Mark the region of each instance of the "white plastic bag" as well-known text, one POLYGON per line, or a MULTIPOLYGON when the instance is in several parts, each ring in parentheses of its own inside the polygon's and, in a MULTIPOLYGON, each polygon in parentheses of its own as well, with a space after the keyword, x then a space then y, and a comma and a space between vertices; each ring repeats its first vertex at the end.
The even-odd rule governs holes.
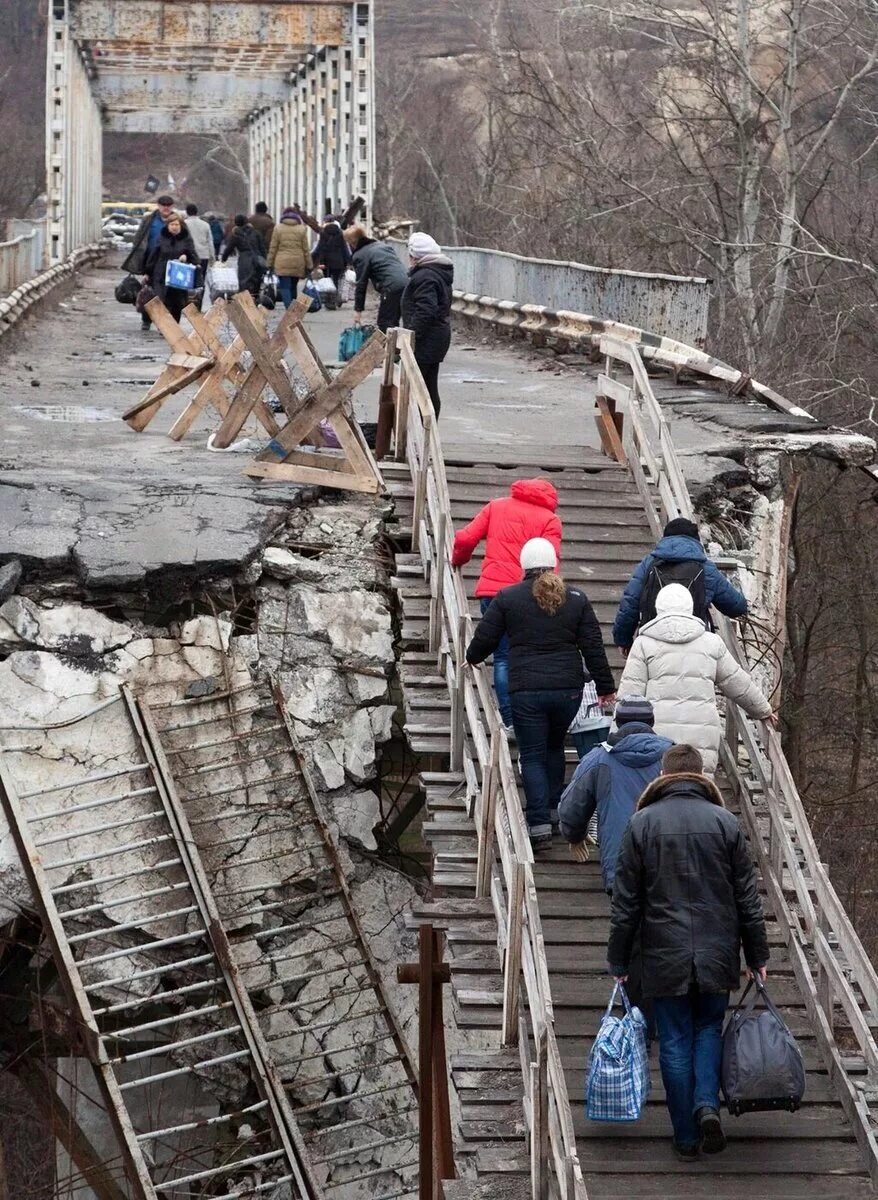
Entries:
POLYGON ((354 300, 356 281, 356 271, 352 268, 348 268, 345 272, 344 279, 340 291, 340 298, 342 302, 350 302, 354 300))
POLYGON ((215 264, 208 269, 208 289, 213 300, 223 296, 235 294, 239 291, 239 285, 237 264, 215 264))
POLYGON ((331 278, 327 277, 322 277, 313 281, 318 292, 323 294, 336 292, 336 288, 331 278))

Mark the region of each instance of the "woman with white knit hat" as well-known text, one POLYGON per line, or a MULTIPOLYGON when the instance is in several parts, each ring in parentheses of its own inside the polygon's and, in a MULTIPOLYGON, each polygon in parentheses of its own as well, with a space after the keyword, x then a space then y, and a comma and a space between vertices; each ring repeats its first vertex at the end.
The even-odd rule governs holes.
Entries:
POLYGON ((523 546, 520 558, 525 580, 498 592, 476 629, 466 655, 468 664, 478 665, 490 656, 505 634, 508 638, 509 689, 511 697, 514 728, 519 747, 519 762, 527 803, 527 820, 532 843, 537 847, 552 841, 551 810, 557 807, 565 783, 565 742, 568 728, 579 707, 585 678, 583 662, 594 679, 601 700, 608 703, 614 696, 615 686, 606 656, 600 626, 585 593, 566 585, 556 570, 558 558, 550 541, 534 537, 523 546))
POLYGON ((655 732, 677 743, 691 745, 701 753, 705 775, 713 776, 717 768, 722 729, 716 698, 717 688, 755 719, 766 719, 771 716, 771 705, 745 670, 737 663, 720 636, 708 630, 703 620, 695 616, 692 592, 680 583, 671 583, 660 589, 656 599, 656 617, 642 626, 628 655, 620 686, 620 692, 643 695, 652 703, 655 716, 655 732))
POLYGON ((430 235, 422 232, 414 232, 408 242, 409 264, 409 280, 402 298, 402 318, 404 326, 415 333, 414 354, 425 382, 437 417, 441 406, 438 385, 439 368, 449 350, 451 339, 451 326, 450 322, 454 269, 451 259, 444 255, 440 246, 430 235))

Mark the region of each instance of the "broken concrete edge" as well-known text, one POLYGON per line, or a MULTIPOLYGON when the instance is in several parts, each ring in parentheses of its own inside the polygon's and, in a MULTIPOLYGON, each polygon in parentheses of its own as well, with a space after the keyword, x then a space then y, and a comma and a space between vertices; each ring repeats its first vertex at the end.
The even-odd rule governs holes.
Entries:
MULTIPOLYGON (((543 306, 454 291, 452 309, 457 313, 529 337, 534 335, 553 336, 571 343, 587 343, 592 350, 598 350, 601 337, 610 336, 635 345, 645 360, 674 373, 686 371, 727 384, 734 395, 749 397, 790 416, 806 419, 818 423, 816 418, 804 408, 791 402, 773 389, 753 379, 746 373, 700 350, 671 338, 618 322, 567 310, 554 311, 543 306)), ((841 434, 848 431, 824 426, 832 432, 841 434)), ((873 463, 878 454, 873 441, 873 463)), ((867 469, 869 464, 857 463, 867 469)))
POLYGON ((76 271, 101 259, 111 247, 109 243, 100 242, 79 248, 61 263, 55 264, 31 279, 24 282, 5 297, 0 298, 0 338, 7 332, 40 301, 44 299, 58 286, 71 278, 76 271))

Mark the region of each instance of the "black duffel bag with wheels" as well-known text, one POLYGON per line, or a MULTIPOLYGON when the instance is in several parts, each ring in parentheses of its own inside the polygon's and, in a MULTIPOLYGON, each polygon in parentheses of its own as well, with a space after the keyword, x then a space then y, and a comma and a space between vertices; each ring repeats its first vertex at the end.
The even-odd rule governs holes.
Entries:
POLYGON ((784 1110, 794 1112, 799 1108, 805 1091, 805 1070, 801 1053, 794 1037, 768 995, 765 985, 757 976, 747 986, 738 1005, 730 1013, 723 1036, 721 1082, 729 1113, 736 1116, 755 1111, 784 1110), (757 1010, 756 1005, 760 1000, 764 1006, 757 1010), (752 988, 749 1002, 745 1003, 752 988))
POLYGON ((116 300, 121 304, 131 305, 135 305, 142 285, 140 278, 129 273, 116 287, 114 292, 116 300))

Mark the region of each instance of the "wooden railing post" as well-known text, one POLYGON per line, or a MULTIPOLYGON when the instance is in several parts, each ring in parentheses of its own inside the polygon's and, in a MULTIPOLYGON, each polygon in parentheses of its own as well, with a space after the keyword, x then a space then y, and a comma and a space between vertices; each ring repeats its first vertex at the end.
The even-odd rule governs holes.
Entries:
POLYGON ((497 795, 499 788, 499 770, 500 738, 503 736, 496 727, 492 733, 491 739, 490 760, 483 774, 481 793, 481 813, 477 836, 477 846, 478 854, 476 876, 476 898, 483 898, 490 894, 491 865, 493 858, 497 795))
POLYGON ((516 860, 513 864, 512 875, 509 885, 507 920, 508 940, 504 964, 503 991, 502 1044, 506 1046, 513 1044, 517 1036, 518 1012, 520 993, 520 978, 522 955, 524 877, 524 866, 516 860))
POLYGON ((415 492, 413 510, 411 547, 413 552, 417 552, 420 547, 420 526, 423 518, 426 504, 427 480, 430 462, 431 450, 431 441, 430 434, 432 418, 429 413, 423 417, 423 433, 422 456, 415 482, 415 492))
POLYGON ((407 453, 407 437, 408 419, 410 404, 410 381, 404 366, 400 368, 400 379, 397 391, 396 401, 394 431, 394 460, 400 462, 405 462, 407 453))
POLYGON ((431 594, 429 616, 429 650, 433 653, 437 653, 441 644, 444 578, 446 566, 445 549, 446 527, 447 518, 445 512, 441 510, 435 532, 435 562, 430 585, 431 594))
POLYGON ((535 1049, 536 1061, 530 1064, 530 1086, 531 1120, 530 1141, 531 1193, 533 1200, 548 1200, 549 1190, 548 1149, 549 1134, 548 1065, 546 1031, 542 1026, 537 1036, 535 1049))
MULTIPOLYGON (((823 965, 818 953, 816 987, 818 1001, 827 1021, 830 1031, 834 1032, 834 993, 832 981, 828 972, 823 965)), ((821 907, 817 914, 819 931, 828 941, 830 930, 829 920, 825 912, 821 907)))
POLYGON ((450 769, 458 772, 463 768, 464 736, 464 690, 465 668, 466 616, 460 615, 455 635, 454 652, 455 676, 454 687, 451 698, 451 711, 450 716, 451 730, 450 769))
POLYGON ((379 397, 378 418, 376 436, 375 458, 379 461, 386 457, 390 447, 390 442, 396 419, 397 388, 395 382, 395 362, 397 346, 397 329, 392 329, 387 332, 387 336, 383 376, 379 397))

